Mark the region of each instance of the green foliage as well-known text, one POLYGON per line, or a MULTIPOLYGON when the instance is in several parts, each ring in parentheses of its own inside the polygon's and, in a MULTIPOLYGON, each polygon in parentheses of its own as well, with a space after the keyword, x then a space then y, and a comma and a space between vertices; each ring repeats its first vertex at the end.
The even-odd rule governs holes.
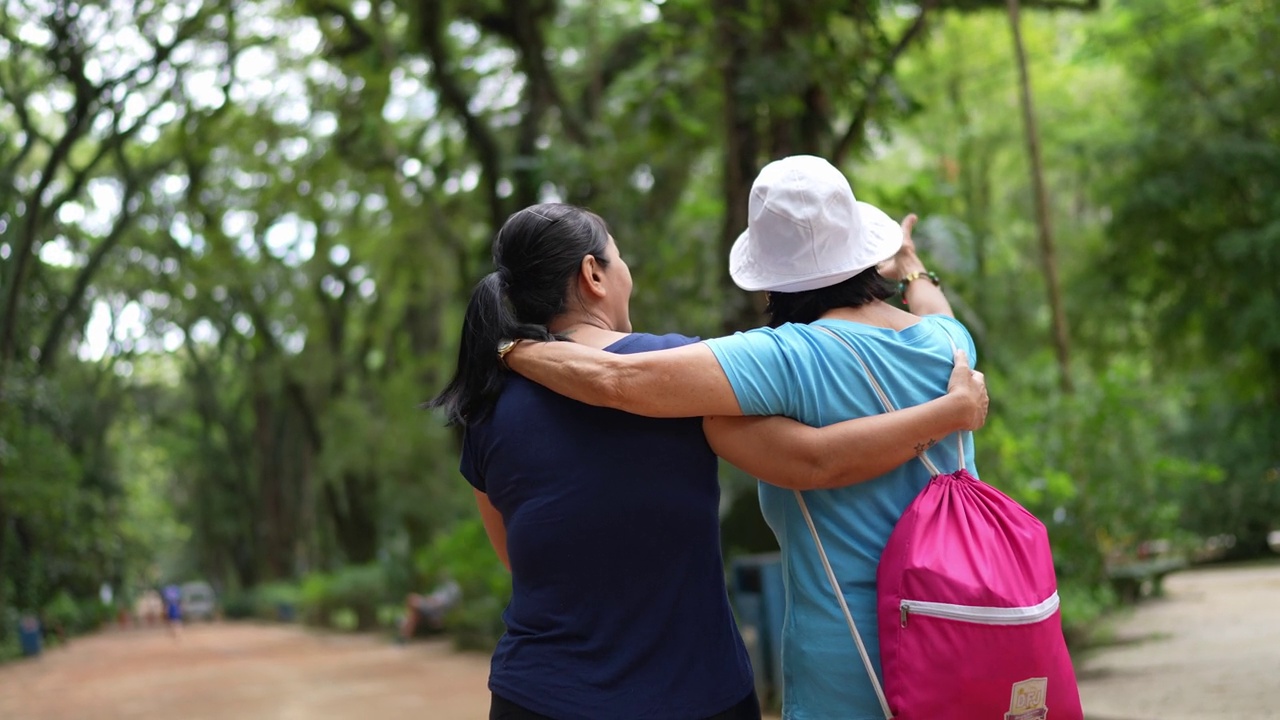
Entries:
POLYGON ((451 579, 461 587, 462 602, 446 616, 445 626, 460 647, 470 649, 492 649, 505 630, 501 615, 511 595, 511 575, 498 559, 478 518, 458 522, 451 531, 441 534, 419 554, 417 562, 420 573, 438 583, 451 579))
POLYGON ((1193 421, 1184 444, 1193 459, 1214 459, 1227 472, 1219 503, 1190 505, 1192 528, 1204 533, 1235 532, 1242 553, 1266 552, 1265 536, 1280 516, 1280 489, 1272 478, 1280 466, 1280 412, 1280 317, 1275 310, 1280 304, 1280 221, 1280 126, 1274 110, 1280 103, 1274 68, 1280 65, 1280 17, 1264 2, 1198 4, 1175 0, 1143 0, 1127 4, 1111 21, 1108 36, 1121 36, 1176 15, 1181 20, 1146 43, 1127 46, 1119 56, 1132 68, 1138 85, 1131 112, 1141 118, 1104 149, 1117 170, 1105 187, 1115 209, 1110 231, 1117 240, 1099 259, 1106 280, 1141 301, 1140 310, 1121 317, 1132 338, 1157 334, 1163 366, 1184 373, 1198 392, 1189 405, 1193 421))
POLYGON ((303 579, 300 590, 299 599, 303 621, 308 624, 322 626, 328 623, 330 615, 336 608, 331 599, 330 585, 332 580, 329 575, 321 573, 313 573, 303 579))
MULTIPOLYGON (((946 0, 918 18, 893 4, 641 2, 393 4, 337 22, 312 5, 253 5, 250 23, 235 4, 208 0, 175 12, 152 5, 53 2, 49 13, 15 0, 0 4, 0 612, 41 610, 83 627, 99 583, 110 582, 122 600, 166 577, 206 577, 222 590, 228 615, 274 618, 285 604, 314 624, 370 628, 409 592, 451 576, 468 597, 449 622, 466 644, 495 639, 511 584, 472 516, 469 488, 456 476, 458 434, 418 408, 452 372, 461 313, 472 282, 489 269, 489 240, 509 211, 547 197, 588 205, 606 217, 635 274, 632 316, 637 330, 712 335, 756 321, 751 303, 725 280, 727 245, 742 228, 750 178, 764 161, 800 151, 830 155, 851 173, 858 198, 924 216, 918 238, 977 340, 996 406, 978 441, 981 467, 1048 522, 1064 579, 1082 587, 1080 617, 1107 603, 1100 569, 1146 539, 1237 534, 1236 552, 1260 553, 1280 511, 1278 274, 1280 267, 1279 15, 1264 1, 1124 0, 1093 14, 1023 14, 1072 341, 1075 396, 1057 394, 1006 21, 995 0, 946 0), (116 58, 106 35, 135 33, 139 52, 116 58)), ((726 550, 767 548, 750 480, 726 471, 726 550)), ((0 655, 12 644, 12 622, 0 622, 0 655)))
POLYGON ((1099 585, 1077 580, 1070 580, 1059 584, 1060 608, 1064 632, 1069 646, 1074 650, 1091 643, 1099 620, 1119 603, 1116 595, 1108 585, 1099 585))
POLYGON ((20 615, 13 607, 0 607, 0 624, 9 629, 8 633, 0 633, 0 663, 22 657, 20 639, 16 630, 20 615))
POLYGON ((65 591, 61 591, 45 605, 41 614, 41 620, 45 627, 53 629, 59 632, 70 634, 82 628, 82 613, 75 600, 65 591))
POLYGON ((117 607, 113 604, 104 604, 96 597, 79 599, 73 598, 66 590, 61 590, 45 605, 39 614, 43 627, 63 637, 68 637, 94 631, 114 619, 117 607))
MULTIPOLYGON (((257 606, 253 592, 240 590, 224 594, 220 600, 220 606, 224 618, 228 620, 244 620, 257 617, 256 610, 257 606)), ((270 619, 277 619, 275 616, 270 619)))
POLYGON ((385 575, 382 566, 372 565, 347 567, 335 573, 329 586, 332 602, 351 612, 354 615, 358 629, 370 629, 376 626, 378 609, 387 599, 385 575))
POLYGON ((310 624, 344 630, 368 630, 378 626, 379 608, 392 599, 388 595, 384 569, 378 563, 362 566, 350 566, 331 573, 313 573, 304 578, 299 590, 288 584, 278 583, 264 586, 257 591, 256 596, 259 617, 277 618, 280 606, 298 604, 304 621, 310 624))
POLYGON ((1106 563, 1124 560, 1144 541, 1178 537, 1182 508, 1213 491, 1213 484, 1222 479, 1219 468, 1186 460, 1172 441, 1177 435, 1183 401, 1181 389, 1160 382, 1149 368, 1118 362, 1067 397, 1044 387, 1037 393, 1003 398, 999 415, 983 430, 979 450, 979 468, 983 476, 996 483, 1047 522, 1061 575, 1083 583, 1102 584, 1106 563))
POLYGON ((303 590, 299 584, 281 581, 260 585, 252 590, 251 611, 255 617, 266 620, 288 620, 296 618, 302 604, 303 590))
POLYGON ((1262 69, 1276 66, 1276 45, 1261 38, 1275 31, 1275 17, 1259 5, 1146 0, 1112 6, 1099 17, 1023 16, 1073 345, 1076 395, 1059 394, 1048 349, 1048 317, 1029 204, 1030 192, 1005 18, 995 14, 948 17, 929 44, 907 59, 901 77, 927 107, 904 124, 877 158, 854 171, 859 195, 899 212, 926 209, 917 239, 946 279, 959 316, 974 332, 993 388, 993 413, 977 440, 981 470, 1037 512, 1050 527, 1063 579, 1100 587, 1103 565, 1131 557, 1142 541, 1164 537, 1185 553, 1203 536, 1235 533, 1252 554, 1276 519, 1277 484, 1265 481, 1275 466, 1275 389, 1266 348, 1275 304, 1272 249, 1242 238, 1265 229, 1276 194, 1264 190, 1278 179, 1274 155, 1274 85, 1262 69), (1242 134, 1267 143, 1245 163, 1228 162, 1230 153, 1244 148, 1242 134))

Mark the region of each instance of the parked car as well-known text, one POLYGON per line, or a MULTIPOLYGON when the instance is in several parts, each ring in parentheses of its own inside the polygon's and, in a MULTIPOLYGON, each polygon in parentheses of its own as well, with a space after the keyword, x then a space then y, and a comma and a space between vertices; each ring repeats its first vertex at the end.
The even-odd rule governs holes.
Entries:
POLYGON ((203 582, 190 582, 181 586, 181 607, 184 620, 210 620, 215 617, 217 602, 216 595, 210 584, 203 582))

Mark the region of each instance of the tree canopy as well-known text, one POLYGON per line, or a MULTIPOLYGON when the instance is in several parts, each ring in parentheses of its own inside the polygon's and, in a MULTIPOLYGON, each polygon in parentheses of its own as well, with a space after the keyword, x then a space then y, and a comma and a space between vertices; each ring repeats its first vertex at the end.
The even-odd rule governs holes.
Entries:
MULTIPOLYGON (((1038 248, 1005 1, 980 0, 875 1, 647 0, 253 0, 0 0, 0 641, 13 629, 6 611, 40 611, 60 593, 92 598, 102 582, 136 590, 169 578, 206 577, 228 591, 378 562, 412 574, 416 556, 473 510, 457 469, 457 435, 420 407, 452 372, 463 303, 488 266, 491 236, 511 211, 547 199, 585 205, 604 216, 633 266, 635 327, 712 336, 760 324, 758 301, 732 287, 725 271, 729 245, 744 226, 750 182, 767 161, 796 152, 827 156, 851 176, 856 194, 897 215, 921 213, 920 243, 978 342, 992 386, 993 414, 978 439, 980 466, 1049 524, 1065 581, 1089 593, 1101 585, 1105 563, 1150 539, 1233 535, 1237 553, 1261 553, 1280 512, 1280 348, 1276 272, 1280 267, 1279 18, 1265 0, 1025 0, 1022 19, 1074 363, 1072 392, 1057 384, 1051 310, 1038 248)), ((750 480, 726 467, 725 492, 742 497, 725 528, 750 527, 750 480)), ((726 549, 756 547, 759 537, 726 529, 726 549)))

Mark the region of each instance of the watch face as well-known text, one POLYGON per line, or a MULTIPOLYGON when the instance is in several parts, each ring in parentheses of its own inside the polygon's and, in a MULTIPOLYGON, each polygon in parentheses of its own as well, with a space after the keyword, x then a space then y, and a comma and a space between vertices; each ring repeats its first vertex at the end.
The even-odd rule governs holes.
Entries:
POLYGON ((510 351, 515 345, 517 341, 511 340, 504 340, 499 343, 497 349, 500 356, 504 355, 510 351))

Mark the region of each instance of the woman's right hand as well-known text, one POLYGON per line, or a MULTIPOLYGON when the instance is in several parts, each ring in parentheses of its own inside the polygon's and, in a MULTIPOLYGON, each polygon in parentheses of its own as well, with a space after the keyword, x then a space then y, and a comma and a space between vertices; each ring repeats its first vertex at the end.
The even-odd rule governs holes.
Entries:
POLYGON ((961 427, 967 430, 977 430, 983 426, 989 409, 989 398, 984 373, 971 369, 966 352, 957 348, 955 352, 955 364, 948 385, 948 396, 955 397, 959 408, 961 427))

